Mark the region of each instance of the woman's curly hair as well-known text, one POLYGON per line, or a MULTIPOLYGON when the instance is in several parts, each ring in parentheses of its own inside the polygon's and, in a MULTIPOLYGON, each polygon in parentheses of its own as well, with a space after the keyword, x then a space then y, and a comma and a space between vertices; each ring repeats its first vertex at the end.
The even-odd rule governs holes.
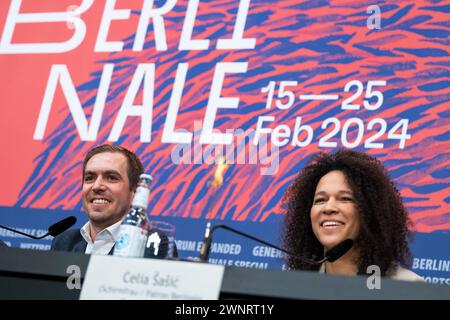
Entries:
MULTIPOLYGON (((320 153, 314 156, 311 161, 299 174, 284 196, 283 204, 287 211, 285 219, 283 240, 285 249, 299 256, 313 257, 318 258, 323 256, 324 248, 314 235, 311 224, 310 213, 316 188, 319 181, 324 175, 333 170, 339 170, 343 172, 352 190, 360 217, 360 233, 357 239, 354 239, 359 252, 358 267, 358 274, 366 274, 367 267, 371 265, 378 265, 383 276, 389 273, 391 269, 398 265, 410 268, 411 258, 408 242, 411 236, 409 228, 412 226, 397 189, 380 161, 361 152, 345 149, 332 154, 320 153)), ((319 266, 309 265, 293 257, 288 257, 288 264, 291 269, 310 270, 318 270, 319 266)))

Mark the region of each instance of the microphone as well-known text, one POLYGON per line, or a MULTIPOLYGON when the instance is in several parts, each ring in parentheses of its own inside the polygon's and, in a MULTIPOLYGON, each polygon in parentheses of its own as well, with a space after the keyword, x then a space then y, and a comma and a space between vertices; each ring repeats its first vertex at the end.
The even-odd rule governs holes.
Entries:
POLYGON ((220 225, 216 226, 211 231, 211 223, 212 222, 208 221, 205 231, 204 240, 202 245, 200 249, 199 260, 202 262, 208 262, 209 255, 212 242, 212 232, 220 225))
POLYGON ((46 237, 50 235, 52 236, 56 236, 63 232, 69 228, 76 223, 77 219, 73 216, 70 216, 50 226, 47 233, 41 236, 37 237, 5 226, 0 225, 0 229, 1 228, 20 234, 33 239, 41 239, 46 237))
POLYGON ((327 261, 334 262, 350 250, 353 245, 353 240, 347 239, 338 244, 326 252, 324 258, 320 260, 315 260, 304 257, 298 256, 295 254, 268 242, 228 226, 222 224, 216 225, 211 229, 211 225, 209 221, 205 231, 205 238, 200 250, 199 259, 202 262, 208 262, 209 254, 211 249, 212 239, 212 234, 216 229, 221 228, 232 232, 240 235, 273 248, 285 253, 299 260, 312 265, 319 265, 327 261))
POLYGON ((350 250, 353 245, 353 240, 349 239, 346 239, 329 250, 325 253, 325 256, 324 261, 334 262, 350 250))

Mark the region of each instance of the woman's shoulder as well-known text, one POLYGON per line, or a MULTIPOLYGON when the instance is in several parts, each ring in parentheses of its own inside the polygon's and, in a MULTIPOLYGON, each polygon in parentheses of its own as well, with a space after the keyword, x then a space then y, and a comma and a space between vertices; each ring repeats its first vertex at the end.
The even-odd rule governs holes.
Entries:
POLYGON ((389 278, 394 280, 413 281, 424 281, 423 277, 420 276, 414 272, 408 269, 398 266, 394 268, 393 267, 392 272, 391 271, 388 275, 389 278))

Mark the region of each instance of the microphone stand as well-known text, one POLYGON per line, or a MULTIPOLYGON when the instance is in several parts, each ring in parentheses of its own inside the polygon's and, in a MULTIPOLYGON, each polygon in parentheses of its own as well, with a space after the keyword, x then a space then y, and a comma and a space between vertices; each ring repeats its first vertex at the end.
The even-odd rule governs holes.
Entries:
POLYGON ((48 232, 42 236, 38 237, 28 234, 25 233, 18 230, 13 229, 2 225, 0 225, 0 228, 8 230, 13 232, 16 233, 23 235, 30 238, 37 239, 42 239, 49 235, 49 233, 48 232))
POLYGON ((73 216, 70 216, 54 224, 49 227, 47 233, 39 237, 28 234, 12 228, 1 225, 0 224, 0 228, 8 230, 25 236, 34 239, 38 239, 36 240, 42 239, 50 235, 55 236, 61 233, 69 228, 76 223, 77 219, 73 216))
POLYGON ((298 259, 306 263, 314 265, 319 265, 329 259, 326 257, 318 261, 317 261, 303 257, 298 256, 295 254, 268 242, 250 235, 238 230, 223 224, 216 225, 210 229, 210 222, 208 222, 205 233, 205 239, 200 251, 199 260, 203 262, 208 262, 209 254, 212 241, 212 234, 216 229, 221 228, 232 232, 265 245, 271 247, 298 259))

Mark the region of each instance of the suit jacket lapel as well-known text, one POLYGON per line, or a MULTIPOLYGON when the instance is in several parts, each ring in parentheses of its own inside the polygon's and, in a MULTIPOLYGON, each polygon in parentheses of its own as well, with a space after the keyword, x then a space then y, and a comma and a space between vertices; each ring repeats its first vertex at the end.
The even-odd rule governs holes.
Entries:
POLYGON ((81 239, 75 243, 73 252, 80 252, 85 253, 87 245, 87 243, 81 236, 81 239))
MULTIPOLYGON (((76 241, 73 247, 73 250, 71 251, 77 252, 86 253, 87 243, 81 235, 81 233, 78 234, 80 235, 76 235, 79 237, 76 241)), ((116 245, 113 245, 113 246, 109 252, 108 255, 112 255, 114 251, 114 246, 116 245)))
POLYGON ((113 255, 115 245, 115 243, 108 254, 109 255, 113 255))

